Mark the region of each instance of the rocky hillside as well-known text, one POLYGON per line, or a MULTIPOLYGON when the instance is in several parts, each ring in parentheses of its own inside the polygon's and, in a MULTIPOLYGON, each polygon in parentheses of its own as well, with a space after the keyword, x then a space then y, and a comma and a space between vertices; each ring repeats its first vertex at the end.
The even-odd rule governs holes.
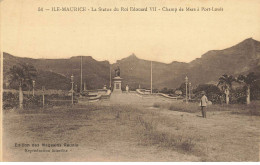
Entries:
MULTIPOLYGON (((186 75, 188 76, 193 85, 197 85, 201 83, 216 83, 221 75, 226 74, 234 75, 245 74, 252 71, 259 75, 260 73, 260 42, 253 39, 249 38, 236 45, 226 49, 220 50, 213 50, 209 51, 198 58, 188 63, 177 62, 175 61, 167 64, 153 61, 152 63, 153 67, 153 87, 160 89, 165 87, 170 88, 177 88, 183 82, 186 75)), ((21 62, 27 63, 31 63, 39 70, 38 82, 39 86, 45 84, 46 87, 54 89, 70 89, 70 78, 71 74, 74 74, 76 83, 79 84, 80 80, 80 56, 67 59, 36 59, 16 57, 4 52, 4 71, 5 75, 9 68, 14 65, 21 62)), ((151 61, 140 59, 133 54, 126 58, 119 60, 114 64, 111 65, 112 77, 114 77, 114 69, 120 65, 121 75, 123 79, 123 87, 127 84, 132 88, 137 88, 139 84, 145 88, 150 88, 151 65, 151 61)), ((87 56, 83 56, 83 81, 86 81, 88 89, 102 88, 103 84, 109 86, 109 75, 110 65, 108 61, 97 61, 91 57, 87 56)))

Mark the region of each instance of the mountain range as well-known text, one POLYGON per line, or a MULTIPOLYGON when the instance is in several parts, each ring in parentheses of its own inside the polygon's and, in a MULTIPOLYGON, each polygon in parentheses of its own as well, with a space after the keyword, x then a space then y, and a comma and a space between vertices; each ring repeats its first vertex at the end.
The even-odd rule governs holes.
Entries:
MULTIPOLYGON (((170 63, 152 62, 153 74, 153 88, 161 89, 165 87, 170 88, 178 88, 184 81, 184 79, 187 75, 193 87, 199 84, 211 83, 215 84, 220 76, 224 74, 232 75, 236 76, 240 74, 246 74, 250 72, 254 72, 258 75, 260 75, 260 42, 250 38, 249 38, 233 46, 222 50, 211 50, 202 55, 201 58, 198 58, 188 63, 174 61, 170 63)), ((119 65, 121 76, 123 79, 123 87, 127 84, 133 89, 139 87, 139 83, 142 88, 150 88, 151 70, 151 61, 140 59, 135 55, 133 54, 128 57, 117 61, 113 64, 111 64, 107 61, 98 61, 89 56, 83 56, 83 81, 86 82, 87 89, 94 89, 101 88, 105 85, 109 86, 110 82, 110 70, 111 68, 112 77, 114 77, 114 69, 119 65)), ((46 89, 57 89, 66 90, 70 89, 70 76, 73 74, 75 78, 75 82, 79 87, 80 81, 80 66, 81 56, 72 57, 68 59, 38 59, 17 57, 5 52, 3 54, 4 83, 7 83, 7 73, 10 67, 19 63, 29 63, 34 65, 38 72, 38 76, 36 80, 36 88, 40 88, 44 85, 46 89)))

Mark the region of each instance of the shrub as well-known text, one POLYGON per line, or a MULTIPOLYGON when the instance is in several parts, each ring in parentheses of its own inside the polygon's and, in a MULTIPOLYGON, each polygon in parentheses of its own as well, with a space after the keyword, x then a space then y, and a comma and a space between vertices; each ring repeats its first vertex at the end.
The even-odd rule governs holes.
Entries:
POLYGON ((26 109, 33 108, 37 108, 42 107, 42 98, 40 96, 36 95, 34 97, 25 95, 24 100, 24 108, 26 109))
POLYGON ((212 84, 200 84, 197 88, 193 90, 193 92, 195 95, 195 99, 199 100, 201 97, 201 92, 204 91, 206 92, 206 95, 208 99, 209 100, 213 103, 222 103, 222 100, 223 94, 217 86, 212 84))
POLYGON ((166 88, 164 88, 158 92, 161 92, 159 93, 169 94, 173 94, 174 92, 174 90, 173 89, 169 89, 165 87, 166 88))
POLYGON ((3 95, 3 109, 11 109, 15 107, 18 107, 19 101, 19 99, 18 94, 14 94, 10 92, 6 93, 8 92, 4 92, 3 95))
MULTIPOLYGON (((69 96, 56 94, 52 94, 48 95, 46 93, 45 98, 45 107, 62 106, 67 105, 71 105, 71 97, 69 96)), ((24 94, 23 103, 24 109, 28 109, 32 108, 34 109, 43 107, 43 104, 42 95, 35 95, 34 97, 31 95, 27 96, 29 95, 24 94)), ((3 95, 3 109, 10 109, 19 107, 19 95, 18 93, 4 92, 3 95)), ((74 100, 75 103, 77 103, 77 100, 74 100)))
POLYGON ((155 103, 154 102, 153 107, 158 108, 160 107, 160 104, 159 103, 155 103))
POLYGON ((235 88, 237 89, 233 89, 230 94, 230 103, 233 104, 245 104, 246 102, 246 93, 245 95, 246 89, 244 88, 235 88))

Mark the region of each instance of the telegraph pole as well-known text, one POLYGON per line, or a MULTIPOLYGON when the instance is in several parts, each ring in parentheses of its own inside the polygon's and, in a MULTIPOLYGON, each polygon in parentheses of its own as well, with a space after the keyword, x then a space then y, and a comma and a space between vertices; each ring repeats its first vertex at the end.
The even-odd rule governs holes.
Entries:
POLYGON ((189 82, 189 100, 191 100, 191 82, 189 82))
POLYGON ((72 89, 71 88, 72 98, 71 102, 72 100, 72 106, 74 103, 73 96, 74 94, 74 90, 73 92, 74 88, 73 90, 74 79, 73 81, 74 77, 72 73, 71 79, 72 89))
POLYGON ((185 79, 186 89, 186 103, 188 103, 188 93, 187 89, 188 83, 188 77, 186 75, 185 79))
POLYGON ((152 90, 152 60, 151 63, 151 95, 153 91, 152 90))
POLYGON ((83 82, 83 78, 82 75, 83 77, 82 72, 83 72, 82 69, 82 55, 81 57, 81 76, 80 89, 80 93, 82 93, 82 88, 83 82))
POLYGON ((43 105, 43 109, 45 105, 45 86, 42 86, 42 95, 43 105))
POLYGON ((32 81, 33 85, 32 83, 33 87, 33 98, 34 96, 34 92, 35 84, 35 80, 32 81))
POLYGON ((112 80, 111 75, 112 77, 111 72, 111 65, 109 63, 110 67, 110 87, 109 85, 111 91, 112 84, 111 83, 111 78, 112 80))

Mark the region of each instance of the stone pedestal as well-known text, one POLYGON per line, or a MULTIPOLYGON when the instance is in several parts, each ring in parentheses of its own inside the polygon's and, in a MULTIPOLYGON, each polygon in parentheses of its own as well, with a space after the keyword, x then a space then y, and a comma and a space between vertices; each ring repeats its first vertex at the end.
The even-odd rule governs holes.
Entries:
POLYGON ((114 81, 114 85, 113 92, 117 93, 119 93, 117 92, 122 93, 122 85, 121 87, 122 78, 118 77, 114 77, 113 79, 114 81))

